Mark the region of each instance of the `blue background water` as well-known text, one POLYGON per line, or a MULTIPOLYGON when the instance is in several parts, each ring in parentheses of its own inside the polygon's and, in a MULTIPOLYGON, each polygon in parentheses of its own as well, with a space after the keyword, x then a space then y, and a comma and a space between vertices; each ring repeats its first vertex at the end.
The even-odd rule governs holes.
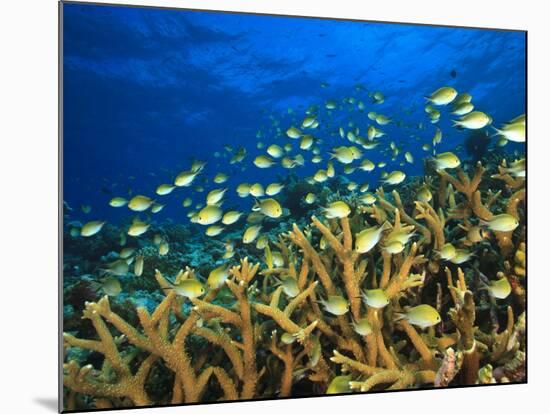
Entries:
MULTIPOLYGON (((127 196, 129 192, 152 195, 159 184, 172 182, 177 172, 188 169, 193 157, 209 162, 204 177, 212 177, 218 171, 229 173, 230 202, 235 202, 234 187, 242 181, 270 183, 280 174, 295 172, 304 177, 326 166, 327 155, 321 164, 307 163, 303 169, 287 170, 277 167, 262 171, 252 165, 252 159, 263 151, 256 149, 257 142, 284 144, 292 140, 285 137, 275 137, 270 116, 279 121, 283 131, 302 117, 308 106, 353 96, 365 102, 366 113, 341 111, 343 127, 352 118, 364 132, 371 122, 365 114, 372 110, 413 125, 423 121, 426 130, 405 129, 392 125, 383 128, 388 134, 383 140, 399 142, 416 157, 416 164, 402 167, 390 162, 388 170, 400 168, 410 175, 423 174, 421 143, 430 142, 435 130, 424 112, 424 96, 443 85, 454 86, 458 91, 472 94, 476 108, 490 114, 497 125, 525 112, 525 33, 518 32, 311 19, 138 8, 64 4, 64 77, 64 199, 76 210, 83 204, 90 204, 94 210, 87 216, 75 211, 75 217, 114 220, 129 216, 127 209, 113 209, 106 204, 113 195, 127 196), (222 146, 227 144, 246 147, 249 152, 242 165, 228 166, 228 158, 213 156, 216 151, 227 155, 222 146), (383 105, 372 105, 366 93, 380 90, 387 96, 383 105), (420 136, 422 141, 413 140, 411 135, 420 136), (260 129, 265 136, 256 138, 260 129)), ((206 193, 196 194, 190 189, 178 189, 172 195, 159 200, 168 206, 154 218, 187 222, 180 202, 189 195, 202 202, 206 193)), ((321 127, 313 135, 324 139, 324 150, 347 142, 329 134, 337 131, 338 122, 321 110, 321 127)), ((443 114, 439 126, 443 131, 444 140, 438 151, 451 150, 461 143, 468 133, 451 128, 450 116, 443 114)), ((372 174, 362 173, 351 178, 359 182, 371 181, 371 188, 380 176, 377 168, 372 174)), ((378 151, 369 151, 366 156, 375 162, 388 158, 378 151)), ((523 145, 510 143, 506 150, 523 149, 523 145)))

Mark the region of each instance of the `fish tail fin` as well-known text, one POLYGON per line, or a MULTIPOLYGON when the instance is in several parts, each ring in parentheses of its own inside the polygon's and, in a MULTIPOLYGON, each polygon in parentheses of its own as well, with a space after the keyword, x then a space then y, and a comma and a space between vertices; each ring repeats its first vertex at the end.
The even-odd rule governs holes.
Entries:
POLYGON ((502 131, 499 129, 491 125, 491 129, 492 128, 497 132, 489 137, 493 137, 497 136, 502 135, 502 131))

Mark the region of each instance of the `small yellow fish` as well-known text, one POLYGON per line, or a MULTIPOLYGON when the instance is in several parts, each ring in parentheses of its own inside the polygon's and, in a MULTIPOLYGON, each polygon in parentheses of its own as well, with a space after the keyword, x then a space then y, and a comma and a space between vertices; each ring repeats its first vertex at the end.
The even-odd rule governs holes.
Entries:
POLYGON ((386 125, 390 123, 391 123, 391 119, 383 115, 379 114, 375 117, 375 121, 380 125, 386 125))
POLYGON ((460 116, 465 115, 473 111, 474 107, 473 103, 467 102, 463 102, 459 104, 455 104, 455 105, 452 112, 450 112, 454 115, 456 115, 460 116))
POLYGON ((493 127, 498 135, 505 139, 509 141, 518 142, 525 142, 526 138, 526 127, 525 123, 515 123, 513 124, 509 124, 503 126, 499 129, 493 127))
POLYGON ((215 205, 219 203, 223 198, 225 193, 228 190, 225 188, 223 189, 216 189, 212 190, 207 194, 206 201, 207 205, 215 205))
POLYGON ((487 221, 481 221, 481 224, 485 226, 494 231, 500 231, 505 232, 512 231, 518 227, 519 221, 513 216, 509 214, 505 213, 494 216, 491 220, 487 221))
POLYGON ((263 169, 268 168, 274 165, 275 161, 269 157, 265 155, 260 155, 255 158, 253 162, 258 168, 262 168, 263 169))
POLYGON ((459 105, 463 103, 466 103, 471 102, 473 96, 467 93, 462 93, 458 95, 457 96, 454 101, 453 101, 455 105, 459 105))
POLYGON ((284 154, 284 150, 279 145, 273 144, 267 148, 267 152, 271 157, 275 158, 279 158, 283 156, 284 154))
POLYGON ((372 96, 376 104, 380 104, 384 102, 385 98, 383 94, 380 92, 375 92, 372 96))
POLYGON ((174 182, 175 186, 182 187, 186 187, 191 186, 191 185, 198 174, 198 172, 188 171, 183 171, 176 177, 174 182))
POLYGON ((396 316, 403 319, 407 320, 411 324, 419 327, 423 329, 436 325, 441 322, 441 318, 439 314, 436 309, 429 305, 425 304, 422 304, 408 309, 402 314, 397 313, 396 316))
POLYGON ((242 183, 238 185, 236 190, 239 196, 239 197, 244 198, 249 196, 250 194, 251 185, 247 183, 242 183))
POLYGON ((313 144, 314 142, 313 136, 309 135, 305 135, 301 138, 300 143, 300 148, 303 150, 309 150, 313 144))
POLYGON ((156 213, 160 212, 164 207, 164 205, 157 203, 153 203, 152 207, 151 208, 151 212, 155 214, 156 213))
POLYGON ((395 241, 390 241, 384 244, 384 245, 382 249, 387 252, 391 254, 396 254, 401 253, 404 249, 404 244, 397 240, 393 240, 395 241))
POLYGON ((432 144, 435 146, 437 144, 441 143, 442 139, 442 132, 440 128, 436 128, 436 131, 432 140, 432 144))
POLYGON ((315 173, 313 178, 316 182, 320 183, 325 182, 328 178, 328 176, 326 170, 321 170, 323 169, 319 170, 315 173))
POLYGON ((198 215, 197 222, 202 225, 208 225, 213 224, 219 221, 222 217, 222 210, 218 207, 214 205, 208 205, 199 211, 198 215))
POLYGON ((158 251, 160 256, 162 256, 166 255, 169 251, 169 244, 165 241, 164 241, 159 245, 159 249, 158 251))
POLYGON ((429 117, 430 115, 430 122, 433 124, 437 123, 439 120, 441 115, 440 111, 434 109, 434 110, 430 112, 429 117))
POLYGON ((335 173, 335 171, 333 163, 329 161, 327 164, 326 175, 326 176, 331 178, 334 177, 335 173))
POLYGON ((367 205, 371 205, 375 203, 377 201, 375 196, 374 195, 370 193, 367 193, 359 197, 359 201, 364 204, 367 205))
POLYGON ((205 290, 202 284, 198 280, 194 279, 184 279, 172 285, 171 285, 170 289, 173 289, 177 295, 186 297, 191 298, 196 298, 204 294, 205 290))
POLYGON ((119 254, 119 257, 123 259, 126 259, 132 256, 136 249, 134 248, 128 247, 126 247, 122 249, 119 254))
POLYGON ((454 153, 450 152, 445 152, 435 156, 434 160, 436 165, 436 169, 440 170, 457 168, 461 164, 460 160, 454 153))
POLYGON ((248 215, 246 220, 248 224, 249 223, 254 224, 258 224, 262 222, 266 216, 264 215, 259 211, 254 211, 248 215))
POLYGON ((341 201, 331 202, 326 208, 323 209, 326 217, 330 219, 333 218, 341 218, 348 217, 351 212, 350 208, 345 202, 341 201))
POLYGON ((359 167, 359 169, 369 172, 375 169, 375 164, 371 161, 367 159, 364 159, 361 163, 359 167))
POLYGON ((335 394, 350 393, 351 389, 349 384, 352 379, 351 374, 346 376, 337 376, 333 378, 329 385, 327 389, 326 394, 335 394))
POLYGON ((365 304, 373 308, 378 309, 385 307, 389 304, 389 300, 383 289, 372 289, 363 291, 361 295, 363 300, 365 304))
POLYGON ((192 163, 190 170, 193 172, 200 172, 205 166, 206 164, 207 163, 199 160, 194 160, 192 163))
POLYGON ((333 152, 330 153, 331 157, 331 158, 335 158, 337 160, 341 163, 345 164, 349 164, 353 162, 354 158, 354 154, 350 148, 348 147, 343 146, 339 147, 333 148, 333 152))
POLYGON ((175 186, 174 185, 166 184, 162 184, 158 186, 156 190, 156 194, 161 195, 166 195, 171 193, 175 188, 175 186))
POLYGON ((491 281, 487 288, 491 295, 498 299, 504 299, 510 295, 512 289, 509 281, 505 276, 495 281, 491 281))
POLYGON ((297 296, 300 292, 296 279, 290 276, 288 276, 278 280, 278 284, 280 284, 283 288, 283 292, 289 297, 293 297, 297 296))
POLYGON ((349 182, 347 186, 347 188, 349 191, 353 191, 357 189, 358 185, 357 183, 353 182, 349 182))
POLYGON ((126 260, 120 259, 109 264, 106 273, 113 275, 120 276, 126 275, 128 273, 129 269, 128 263, 126 260))
POLYGON ((380 240, 382 236, 382 232, 387 229, 391 227, 387 222, 378 227, 372 227, 365 229, 355 235, 355 250, 359 253, 366 253, 370 251, 380 240))
POLYGON ((353 322, 352 325, 356 333, 363 336, 368 335, 373 332, 372 331, 372 327, 367 318, 363 318, 353 322))
POLYGON ((104 291, 106 295, 111 296, 116 296, 121 293, 122 289, 121 285, 118 279, 117 279, 113 277, 110 277, 103 279, 100 286, 103 291, 104 291))
POLYGON ((473 258, 473 253, 465 249, 456 249, 455 251, 455 255, 450 261, 455 264, 460 264, 464 263, 470 259, 472 256, 473 258))
POLYGON ((258 238, 256 244, 256 248, 260 250, 264 249, 268 246, 269 242, 269 237, 268 239, 267 235, 263 235, 258 238))
POLYGON ((497 140, 496 145, 500 147, 503 147, 507 145, 509 141, 506 138, 502 137, 497 140))
POLYGON ((256 183, 250 186, 249 194, 255 197, 260 197, 264 196, 265 193, 264 188, 260 183, 256 183))
POLYGON ((153 204, 153 200, 150 198, 146 196, 140 195, 136 195, 129 201, 128 206, 131 210, 141 212, 146 210, 153 204))
POLYGON ((452 260, 456 255, 456 249, 451 243, 447 243, 438 251, 436 251, 442 260, 452 260))
POLYGON ((465 115, 458 120, 453 120, 453 126, 456 126, 468 129, 479 129, 483 128, 492 122, 490 117, 484 113, 479 111, 474 111, 465 115))
POLYGON ((224 229, 224 227, 223 226, 215 225, 211 225, 206 229, 205 234, 210 237, 214 237, 220 234, 224 229))
POLYGON ((115 197, 110 200, 109 205, 112 207, 121 207, 125 206, 128 202, 129 201, 124 198, 120 197, 115 197))
POLYGON ((223 215, 222 222, 225 225, 230 225, 235 223, 235 222, 239 220, 239 219, 243 213, 238 211, 228 211, 223 215))
POLYGON ((391 243, 397 241, 402 244, 404 245, 408 243, 410 239, 414 236, 414 231, 409 231, 406 229, 401 228, 401 229, 392 231, 387 235, 385 240, 385 244, 391 243))
POLYGON ((183 207, 187 207, 191 206, 192 202, 192 199, 189 197, 188 197, 184 199, 182 203, 183 207))
POLYGON ((525 158, 514 161, 514 162, 511 163, 509 167, 503 169, 506 171, 506 172, 516 177, 525 177, 526 164, 525 159, 525 158))
POLYGON ((305 117, 302 123, 302 128, 307 128, 311 127, 314 123, 316 119, 316 118, 312 116, 307 116, 309 117, 305 117))
POLYGON ((80 235, 84 237, 89 237, 94 235, 98 233, 106 223, 105 221, 90 221, 83 225, 80 231, 80 235))
POLYGON ((335 109, 337 105, 335 101, 331 100, 327 100, 325 104, 325 108, 329 110, 335 109))
POLYGON ((433 197, 431 192, 428 186, 427 185, 423 185, 419 190, 417 193, 417 200, 428 203, 432 200, 433 197))
POLYGON ((144 267, 144 256, 142 255, 138 255, 140 256, 136 256, 134 264, 134 272, 135 276, 142 276, 144 267))
POLYGON ((215 289, 219 288, 224 285, 225 281, 229 278, 229 269, 226 265, 222 265, 217 267, 210 272, 206 282, 208 287, 211 289, 215 289))
POLYGON ((337 295, 329 295, 327 300, 320 299, 319 301, 324 307, 326 311, 334 315, 343 315, 348 312, 349 307, 349 303, 346 299, 341 296, 337 295))
POLYGON ((316 201, 316 197, 315 194, 311 193, 308 193, 305 197, 305 202, 308 204, 312 204, 316 201))
POLYGON ((284 259, 282 253, 278 251, 273 251, 272 254, 273 266, 276 267, 282 267, 284 264, 284 259))
POLYGON ((272 196, 279 194, 284 187, 284 185, 279 183, 271 183, 266 187, 265 194, 272 196))
POLYGON ((442 87, 433 92, 430 96, 426 98, 431 104, 436 105, 446 105, 450 103, 457 97, 458 93, 454 88, 446 86, 447 87, 442 87))
POLYGON ((356 167, 350 165, 346 165, 344 168, 344 173, 350 175, 348 174, 352 174, 356 169, 356 167))
POLYGON ((127 234, 134 237, 137 237, 145 233, 148 229, 150 225, 137 219, 135 219, 130 226, 128 231, 127 234))
POLYGON ((315 164, 317 164, 321 162, 323 161, 321 160, 323 160, 321 156, 317 155, 316 155, 312 157, 311 162, 315 164))
POLYGON ((271 218, 279 218, 282 214, 282 208, 278 201, 272 198, 266 198, 268 199, 257 200, 253 208, 253 211, 259 211, 265 215, 271 218))
POLYGON ((286 133, 289 138, 296 139, 300 138, 302 135, 301 131, 295 127, 290 127, 286 132, 286 133))
POLYGON ((296 165, 295 161, 291 158, 287 156, 285 156, 281 161, 281 165, 283 168, 290 169, 294 168, 296 165))
POLYGON ((251 226, 246 229, 243 235, 243 243, 248 244, 252 243, 258 236, 261 229, 261 225, 253 225, 255 226, 251 226))
POLYGON ((406 177, 406 174, 401 171, 394 171, 390 173, 389 173, 385 179, 381 180, 383 183, 391 185, 397 185, 404 181, 406 177))
POLYGON ((413 164, 414 162, 414 158, 410 152, 408 150, 404 155, 405 159, 408 163, 413 164))
POLYGON ((216 184, 220 184, 225 183, 228 179, 229 178, 227 174, 223 173, 217 173, 214 178, 213 180, 216 184))

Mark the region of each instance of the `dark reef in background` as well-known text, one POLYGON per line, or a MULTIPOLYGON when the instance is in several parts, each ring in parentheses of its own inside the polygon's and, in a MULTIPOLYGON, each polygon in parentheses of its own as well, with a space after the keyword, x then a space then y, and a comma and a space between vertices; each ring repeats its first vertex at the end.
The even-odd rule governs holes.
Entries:
POLYGON ((486 131, 472 131, 465 140, 464 144, 466 151, 473 161, 479 161, 483 159, 486 155, 491 141, 490 137, 486 131))

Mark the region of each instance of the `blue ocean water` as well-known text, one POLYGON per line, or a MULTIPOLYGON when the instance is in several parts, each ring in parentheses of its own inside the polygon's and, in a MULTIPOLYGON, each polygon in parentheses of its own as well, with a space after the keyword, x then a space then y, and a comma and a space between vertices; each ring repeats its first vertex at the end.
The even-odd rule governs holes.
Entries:
MULTIPOLYGON (((452 128, 452 118, 445 110, 436 126, 431 124, 424 110, 425 96, 444 85, 472 94, 476 109, 488 113, 497 126, 525 112, 525 34, 521 32, 346 21, 173 10, 65 4, 63 17, 64 199, 73 209, 71 219, 100 219, 115 223, 129 218, 128 209, 113 209, 107 204, 113 196, 128 197, 139 193, 154 196, 157 185, 171 182, 180 171, 188 170, 193 158, 208 163, 196 183, 207 190, 201 194, 190 188, 178 189, 160 201, 167 206, 153 218, 159 221, 169 218, 177 222, 189 223, 180 202, 188 196, 201 203, 209 189, 221 187, 211 182, 217 172, 229 173, 227 204, 250 208, 250 201, 237 198, 234 188, 243 182, 268 184, 293 173, 305 178, 326 165, 330 148, 347 143, 338 136, 339 125, 348 130, 350 121, 366 135, 369 111, 382 113, 398 121, 384 127, 386 145, 392 140, 402 151, 395 163, 382 148, 364 152, 373 162, 387 161, 387 167, 369 173, 357 172, 345 178, 376 187, 382 170, 400 169, 410 176, 423 175, 423 159, 432 154, 421 149, 422 143, 430 143, 437 125, 444 134, 438 152, 453 150, 464 160, 470 156, 461 147, 469 132, 452 128), (296 150, 297 144, 283 133, 290 125, 299 125, 308 107, 318 105, 319 128, 312 133, 321 142, 323 164, 311 164, 311 152, 296 150), (282 146, 290 141, 294 146, 293 154, 304 153, 306 165, 289 171, 278 166, 258 170, 251 162, 273 142, 282 146), (226 145, 246 148, 248 154, 242 163, 231 165, 226 145), (332 98, 344 108, 332 114, 323 105, 332 98), (411 151, 416 163, 399 166, 404 151, 411 151), (365 103, 364 112, 341 101, 351 98, 365 103), (370 95, 375 91, 383 92, 386 101, 375 106, 370 95), (81 204, 93 207, 88 215, 80 211, 81 204), (258 141, 266 146, 258 150, 258 141)), ((509 142, 503 151, 524 153, 523 145, 509 142)))

